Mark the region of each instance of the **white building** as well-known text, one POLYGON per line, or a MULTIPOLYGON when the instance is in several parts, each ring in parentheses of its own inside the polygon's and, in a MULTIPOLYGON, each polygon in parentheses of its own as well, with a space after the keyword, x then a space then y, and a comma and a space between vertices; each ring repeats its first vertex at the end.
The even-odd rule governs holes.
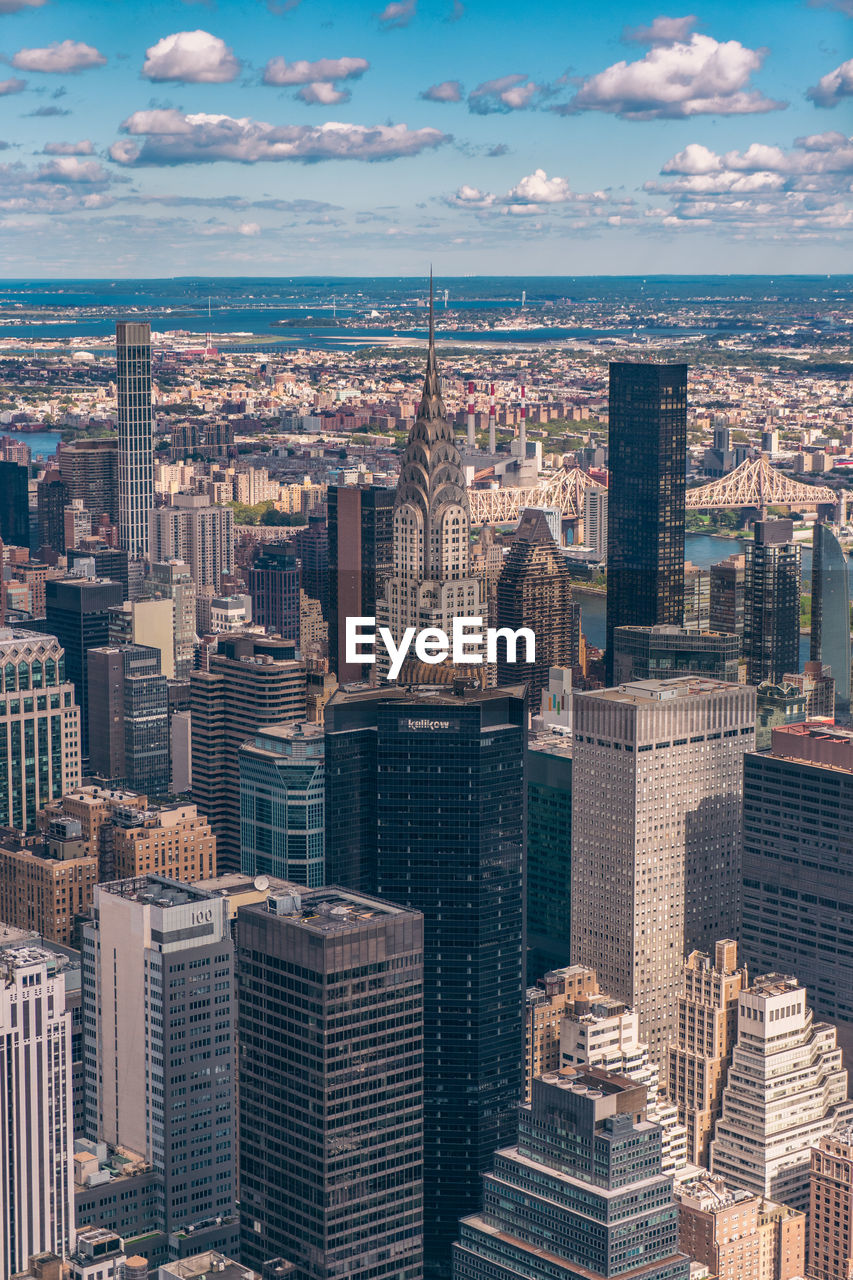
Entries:
POLYGON ((65 978, 56 954, 42 947, 17 945, 0 949, 0 1170, 0 1275, 5 1277, 26 1269, 30 1256, 49 1251, 63 1257, 74 1247, 73 1144, 71 1038, 71 1015, 65 1008, 65 978))
POLYGON ((606 560, 607 548, 608 514, 608 491, 606 487, 589 485, 586 490, 584 501, 584 547, 595 552, 597 557, 602 561, 606 560))
POLYGON ((685 1127, 678 1122, 676 1107, 660 1096, 660 1068, 650 1059, 648 1047, 640 1038, 637 1012, 607 995, 592 995, 576 999, 573 1009, 563 1015, 560 1030, 560 1067, 584 1065, 594 1066, 625 1076, 647 1088, 647 1120, 662 1127, 662 1167, 665 1172, 675 1172, 687 1164, 687 1136, 685 1127))
POLYGON ((809 1211, 810 1150, 839 1123, 853 1120, 853 1102, 847 1101, 847 1071, 842 1068, 842 1053, 836 1043, 836 1028, 830 1024, 815 1022, 804 990, 794 978, 768 974, 740 994, 738 1002, 738 1034, 711 1153, 711 1171, 731 1183, 802 1211, 809 1211))
POLYGON ((655 1061, 663 1061, 677 1006, 684 954, 694 949, 710 950, 718 937, 731 936, 737 927, 740 880, 743 754, 754 747, 755 689, 701 678, 684 677, 667 680, 643 680, 600 692, 575 693, 573 706, 572 917, 571 960, 595 968, 603 989, 637 1010, 641 1035, 655 1061))

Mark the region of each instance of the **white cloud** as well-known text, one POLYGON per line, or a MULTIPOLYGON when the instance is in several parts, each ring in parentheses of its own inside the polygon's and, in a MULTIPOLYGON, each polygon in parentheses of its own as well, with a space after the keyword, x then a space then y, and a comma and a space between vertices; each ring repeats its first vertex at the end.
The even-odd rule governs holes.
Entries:
POLYGON ((521 203, 531 203, 544 204, 563 203, 573 197, 567 179, 562 177, 548 178, 544 169, 537 169, 533 174, 523 177, 515 187, 510 190, 507 199, 521 203))
POLYGON ((19 78, 10 78, 5 80, 0 81, 0 96, 6 96, 16 94, 22 92, 26 87, 26 81, 19 78))
POLYGON ((814 102, 817 107, 830 108, 837 106, 843 98, 853 96, 853 59, 849 59, 822 77, 815 86, 808 89, 806 96, 814 102))
POLYGON ((477 114, 505 113, 530 107, 544 91, 544 87, 531 81, 525 74, 511 74, 481 83, 468 95, 468 106, 470 111, 477 114))
POLYGON ((766 51, 749 49, 736 41, 719 42, 711 37, 694 33, 689 40, 656 45, 641 59, 630 63, 623 60, 588 78, 569 103, 554 109, 563 115, 590 109, 612 113, 631 120, 689 117, 708 114, 750 114, 780 109, 788 104, 769 99, 748 87, 751 75, 760 69, 766 51))
POLYGON ((45 4, 47 0, 0 0, 0 14, 6 14, 15 13, 28 8, 38 8, 45 4))
POLYGON ((239 225, 238 232, 241 236, 254 237, 260 235, 261 231, 260 225, 256 222, 244 222, 239 225))
POLYGON ((587 206, 607 203, 607 197, 604 192, 576 193, 572 191, 568 179, 558 176, 549 178, 545 170, 538 169, 522 178, 503 195, 483 191, 475 186, 464 184, 445 202, 452 206, 480 211, 498 211, 505 215, 521 215, 534 212, 541 213, 546 206, 571 205, 587 206))
POLYGON ((334 84, 323 81, 319 81, 303 85, 295 96, 307 104, 332 105, 336 105, 350 100, 351 94, 346 90, 337 89, 334 84))
POLYGON ((409 25, 416 13, 417 5, 417 0, 391 0, 378 16, 379 22, 387 29, 400 28, 409 25))
POLYGON ((143 77, 156 82, 177 81, 191 83, 224 83, 233 81, 240 74, 241 64, 224 40, 201 29, 174 33, 164 37, 147 49, 142 71, 143 77))
POLYGON ((71 73, 86 69, 106 65, 107 58, 94 47, 84 43, 68 39, 42 48, 23 48, 12 57, 11 64, 17 69, 34 72, 55 73, 71 73))
POLYGON ((283 57, 279 56, 269 60, 264 68, 263 82, 268 85, 283 87, 358 78, 369 69, 369 62, 363 58, 345 57, 334 59, 326 58, 315 61, 299 60, 289 63, 283 57))
POLYGON ((186 114, 174 109, 149 109, 135 112, 122 123, 122 131, 130 136, 110 147, 110 158, 123 165, 202 163, 228 160, 243 163, 290 160, 305 161, 348 159, 375 161, 414 155, 450 141, 450 137, 433 128, 409 129, 405 124, 383 125, 371 127, 337 122, 327 122, 319 126, 273 125, 262 121, 203 113, 186 114))
POLYGON ((420 98, 428 101, 444 103, 457 103, 461 101, 463 90, 461 82, 457 80, 448 80, 428 87, 419 94, 420 98))
POLYGON ((77 184, 103 187, 111 182, 110 174, 95 160, 82 160, 74 156, 61 156, 39 167, 36 174, 36 181, 66 184, 77 184))
POLYGON ((93 143, 89 139, 78 142, 47 142, 43 149, 44 154, 56 156, 85 156, 94 154, 93 143))
POLYGON ((623 41, 642 44, 668 44, 687 39, 697 22, 696 14, 675 18, 663 16, 656 17, 649 26, 641 26, 634 28, 625 28, 622 35, 623 41))

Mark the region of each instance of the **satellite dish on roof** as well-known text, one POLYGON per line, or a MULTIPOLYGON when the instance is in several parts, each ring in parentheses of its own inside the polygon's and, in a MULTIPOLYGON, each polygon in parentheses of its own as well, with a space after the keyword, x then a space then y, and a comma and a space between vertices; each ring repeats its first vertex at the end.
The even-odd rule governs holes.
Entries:
POLYGON ((268 876, 264 875, 260 875, 254 878, 254 888, 259 891, 267 890, 270 886, 270 881, 268 876))

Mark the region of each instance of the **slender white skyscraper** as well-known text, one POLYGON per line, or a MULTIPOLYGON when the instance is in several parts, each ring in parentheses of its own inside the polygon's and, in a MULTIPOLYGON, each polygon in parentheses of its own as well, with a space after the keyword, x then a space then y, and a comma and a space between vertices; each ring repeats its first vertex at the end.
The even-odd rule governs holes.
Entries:
POLYGON ((4 1277, 26 1269, 30 1256, 49 1251, 64 1257, 74 1246, 71 1014, 65 1009, 65 980, 56 955, 45 948, 19 945, 0 949, 0 1180, 0 1274, 4 1277))
POLYGON ((119 511, 119 543, 132 559, 142 559, 148 552, 148 512, 153 506, 153 434, 151 368, 151 337, 149 323, 119 322, 116 327, 118 429, 119 511))

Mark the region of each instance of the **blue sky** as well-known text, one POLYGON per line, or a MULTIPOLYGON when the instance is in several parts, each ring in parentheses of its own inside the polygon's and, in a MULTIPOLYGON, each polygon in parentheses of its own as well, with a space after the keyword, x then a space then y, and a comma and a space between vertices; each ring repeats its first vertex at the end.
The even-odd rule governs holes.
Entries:
POLYGON ((420 274, 431 259, 439 274, 543 274, 689 272, 839 272, 852 270, 853 0, 762 0, 655 7, 636 0, 599 5, 565 0, 394 0, 383 9, 381 0, 161 0, 0 0, 0 275, 10 276, 420 274))

